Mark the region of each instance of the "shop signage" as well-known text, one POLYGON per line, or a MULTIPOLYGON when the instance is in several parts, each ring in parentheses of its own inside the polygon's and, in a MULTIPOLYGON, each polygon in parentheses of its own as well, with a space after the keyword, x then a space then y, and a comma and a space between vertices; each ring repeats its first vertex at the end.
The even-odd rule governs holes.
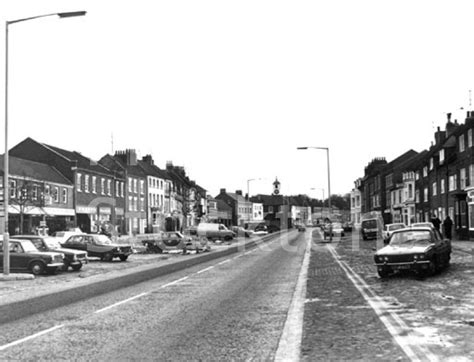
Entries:
POLYGON ((76 212, 79 214, 96 214, 97 211, 95 207, 81 206, 76 206, 76 212))
POLYGON ((99 213, 101 214, 105 214, 109 215, 113 212, 112 211, 110 207, 99 207, 99 213))

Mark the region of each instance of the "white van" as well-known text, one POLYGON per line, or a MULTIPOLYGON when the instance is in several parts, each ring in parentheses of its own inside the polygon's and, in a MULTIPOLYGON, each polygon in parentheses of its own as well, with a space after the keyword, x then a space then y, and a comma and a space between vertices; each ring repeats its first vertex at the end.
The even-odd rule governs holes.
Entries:
POLYGON ((199 236, 206 237, 210 240, 231 240, 235 237, 235 233, 227 228, 224 224, 208 223, 200 223, 197 228, 197 235, 199 236))

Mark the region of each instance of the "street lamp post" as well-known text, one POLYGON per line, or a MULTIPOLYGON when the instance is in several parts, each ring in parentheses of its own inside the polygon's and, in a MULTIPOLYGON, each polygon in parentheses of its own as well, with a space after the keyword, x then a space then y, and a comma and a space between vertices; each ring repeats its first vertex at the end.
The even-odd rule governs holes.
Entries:
POLYGON ((4 183, 3 187, 4 191, 4 225, 3 254, 4 254, 3 261, 3 271, 4 275, 9 275, 10 267, 9 244, 8 221, 9 193, 9 166, 8 143, 8 64, 9 56, 8 52, 9 46, 9 26, 16 23, 52 16, 57 16, 60 18, 66 18, 86 15, 86 11, 76 11, 74 12, 61 12, 41 15, 18 19, 10 21, 6 21, 5 26, 5 142, 4 165, 4 183))
POLYGON ((248 179, 247 182, 247 192, 248 198, 250 198, 249 187, 250 181, 261 180, 261 178, 256 178, 252 179, 248 179))
MULTIPOLYGON (((326 150, 327 154, 327 165, 328 185, 328 203, 329 213, 331 216, 332 212, 331 199, 330 180, 330 169, 329 152, 329 148, 327 147, 297 147, 298 150, 317 149, 319 149, 326 150)), ((332 230, 330 230, 330 241, 332 241, 332 230)))

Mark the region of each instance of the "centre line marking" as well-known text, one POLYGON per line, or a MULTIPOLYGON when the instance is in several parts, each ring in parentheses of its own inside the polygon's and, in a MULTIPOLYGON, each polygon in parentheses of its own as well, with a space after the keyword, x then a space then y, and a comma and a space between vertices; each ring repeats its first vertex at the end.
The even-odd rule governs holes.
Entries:
POLYGON ((215 266, 210 266, 197 272, 196 274, 200 274, 209 270, 213 269, 214 267, 215 266))
POLYGON ((129 298, 113 304, 104 308, 98 310, 93 313, 100 313, 104 311, 108 310, 115 307, 128 302, 146 295, 150 293, 147 292, 145 292, 129 298))
POLYGON ((37 333, 32 335, 18 340, 7 344, 6 345, 0 346, 0 351, 2 351, 6 349, 14 346, 28 341, 38 337, 54 331, 63 327, 65 326, 63 325, 58 325, 56 326, 48 329, 37 333))
POLYGON ((408 357, 413 361, 420 361, 426 359, 433 361, 439 360, 426 346, 420 345, 413 345, 409 342, 415 339, 411 330, 398 315, 391 310, 388 306, 370 287, 346 262, 340 260, 339 256, 335 250, 331 245, 327 245, 327 248, 346 275, 361 294, 383 323, 394 339, 408 357), (414 349, 418 350, 415 353, 414 349))

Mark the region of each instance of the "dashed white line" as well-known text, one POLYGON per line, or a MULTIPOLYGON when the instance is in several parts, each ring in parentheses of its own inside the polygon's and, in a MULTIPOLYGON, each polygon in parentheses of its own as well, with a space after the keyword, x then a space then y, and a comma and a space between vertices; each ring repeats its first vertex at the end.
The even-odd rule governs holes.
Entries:
POLYGON ((180 282, 185 280, 189 278, 189 276, 184 276, 186 277, 181 278, 169 283, 165 284, 160 287, 160 289, 166 288, 166 287, 180 283, 180 282))
POLYGON ((0 346, 0 351, 2 351, 6 349, 14 346, 28 341, 43 335, 54 331, 63 327, 64 327, 63 323, 62 325, 58 325, 43 331, 37 333, 32 335, 15 341, 2 346, 0 346))
POLYGON ((104 308, 95 311, 95 313, 100 313, 107 310, 111 309, 115 307, 133 300, 144 296, 150 293, 146 292, 145 292, 140 294, 139 294, 129 298, 113 304, 104 308))
POLYGON ((204 272, 208 271, 214 268, 214 266, 210 266, 210 267, 203 269, 197 272, 196 273, 196 274, 200 274, 204 272))
POLYGON ((223 261, 218 263, 217 265, 222 265, 231 261, 231 259, 227 259, 223 261))

